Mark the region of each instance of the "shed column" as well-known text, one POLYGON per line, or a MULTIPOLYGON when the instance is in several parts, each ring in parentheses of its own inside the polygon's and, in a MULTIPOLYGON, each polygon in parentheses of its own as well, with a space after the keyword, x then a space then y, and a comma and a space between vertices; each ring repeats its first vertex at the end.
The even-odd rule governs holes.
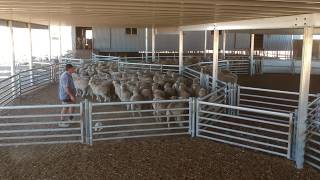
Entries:
POLYGON ((61 32, 61 25, 59 25, 59 63, 63 62, 62 61, 62 47, 61 32))
POLYGON ((31 71, 29 72, 30 76, 30 82, 32 86, 33 84, 33 71, 31 69, 33 68, 33 64, 32 51, 32 30, 31 25, 32 24, 28 23, 29 37, 29 49, 30 47, 29 52, 30 50, 29 54, 30 53, 29 59, 30 57, 29 62, 29 68, 31 71))
POLYGON ((250 58, 250 75, 253 75, 254 73, 254 43, 255 35, 253 34, 251 34, 251 43, 250 58))
POLYGON ((218 78, 218 65, 219 49, 219 30, 214 30, 213 43, 213 69, 212 74, 213 72, 212 76, 213 80, 212 78, 212 90, 215 90, 216 86, 216 81, 218 78))
POLYGON ((49 52, 48 57, 50 64, 51 62, 52 57, 52 53, 51 46, 52 46, 51 41, 51 32, 50 23, 48 26, 49 40, 49 50, 48 54, 49 52))
POLYGON ((152 27, 152 62, 155 62, 155 29, 156 28, 152 27))
POLYGON ((303 168, 304 160, 305 146, 306 134, 306 123, 308 112, 308 99, 310 79, 311 67, 312 57, 313 35, 313 27, 305 27, 304 30, 303 51, 302 54, 302 62, 300 78, 299 102, 298 108, 297 121, 296 125, 297 125, 296 131, 295 156, 296 165, 298 169, 302 169, 303 168))
POLYGON ((207 52, 207 30, 205 30, 205 34, 204 43, 204 57, 206 60, 207 52))
POLYGON ((223 60, 225 60, 226 56, 226 40, 227 36, 225 35, 227 35, 225 29, 223 32, 223 60))
POLYGON ((11 48, 12 50, 11 55, 12 53, 11 60, 11 76, 13 76, 14 75, 16 71, 15 62, 15 54, 14 43, 13 30, 13 26, 12 21, 10 21, 8 22, 10 30, 10 34, 11 48))
POLYGON ((145 28, 145 59, 147 63, 148 61, 148 28, 145 28))
POLYGON ((179 31, 179 73, 181 76, 184 68, 183 65, 184 67, 183 62, 183 53, 184 43, 183 45, 184 41, 183 36, 184 36, 183 31, 179 31))
POLYGON ((32 32, 31 25, 32 24, 28 23, 28 27, 29 35, 28 40, 29 38, 29 47, 30 49, 29 50, 30 56, 29 59, 30 57, 29 62, 29 69, 32 69, 33 67, 32 51, 32 32))

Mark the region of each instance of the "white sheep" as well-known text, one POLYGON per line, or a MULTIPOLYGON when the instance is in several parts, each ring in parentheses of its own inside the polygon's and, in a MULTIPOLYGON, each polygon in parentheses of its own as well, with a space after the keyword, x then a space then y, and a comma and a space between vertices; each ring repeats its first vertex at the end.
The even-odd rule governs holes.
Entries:
POLYGON ((110 102, 111 100, 112 92, 112 88, 114 88, 112 82, 112 80, 107 80, 100 82, 99 80, 92 78, 91 78, 89 82, 89 84, 91 88, 94 95, 96 95, 97 99, 97 101, 101 102, 100 96, 104 98, 104 102, 110 102))
MULTIPOLYGON (((184 114, 185 110, 182 110, 182 109, 187 107, 185 103, 183 102, 173 102, 168 104, 166 113, 168 125, 169 128, 170 126, 170 119, 173 118, 174 118, 175 121, 178 122, 179 126, 183 127, 183 123, 184 117, 182 115, 184 114)), ((175 97, 170 98, 173 100, 177 98, 175 97)), ((180 99, 182 99, 181 97, 180 99)))
POLYGON ((72 74, 74 83, 76 90, 76 96, 80 95, 81 94, 82 99, 87 93, 87 91, 89 83, 89 78, 87 77, 80 77, 78 74, 74 73, 72 74))
MULTIPOLYGON (((133 90, 133 94, 131 98, 130 99, 131 102, 143 101, 144 99, 144 98, 139 92, 138 88, 136 88, 133 90)), ((141 117, 142 115, 140 111, 142 110, 142 104, 136 104, 132 103, 131 105, 131 109, 132 111, 141 110, 139 111, 138 112, 139 116, 141 117)), ((135 112, 131 113, 134 115, 132 116, 135 116, 135 112)))

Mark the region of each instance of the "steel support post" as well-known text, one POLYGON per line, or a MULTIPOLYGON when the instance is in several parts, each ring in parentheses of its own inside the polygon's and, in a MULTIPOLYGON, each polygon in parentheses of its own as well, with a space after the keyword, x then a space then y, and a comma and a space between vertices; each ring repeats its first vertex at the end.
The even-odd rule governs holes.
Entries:
POLYGON ((61 36, 62 38, 61 33, 61 25, 59 25, 59 63, 63 62, 62 61, 62 43, 61 36))
POLYGON ((49 50, 48 54, 49 52, 48 57, 50 64, 52 59, 52 54, 51 45, 52 47, 51 40, 51 32, 50 23, 48 26, 49 41, 49 50))
POLYGON ((223 32, 223 60, 227 59, 226 58, 226 42, 227 34, 225 30, 223 32))
POLYGON ((183 35, 184 37, 183 31, 179 31, 179 74, 182 75, 184 69, 183 60, 183 53, 184 43, 184 39, 183 35))
POLYGON ((14 75, 16 71, 15 62, 15 54, 14 41, 13 30, 13 26, 12 21, 9 21, 8 23, 10 30, 10 34, 11 48, 12 52, 11 53, 11 76, 13 76, 14 75))
POLYGON ((204 57, 206 60, 207 54, 207 30, 205 30, 205 34, 204 37, 205 35, 204 42, 204 57))
POLYGON ((255 35, 253 34, 251 34, 251 43, 250 47, 251 45, 250 52, 250 75, 252 76, 254 73, 254 43, 255 35))
POLYGON ((216 81, 218 77, 218 65, 219 49, 219 30, 214 30, 213 43, 213 60, 212 69, 213 67, 212 76, 212 90, 214 91, 216 87, 216 81))
POLYGON ((156 28, 152 27, 152 62, 155 62, 156 56, 156 55, 155 52, 156 54, 155 49, 155 29, 156 28))
POLYGON ((306 124, 308 113, 308 99, 310 79, 311 67, 312 56, 313 36, 313 27, 305 27, 304 30, 303 51, 302 54, 302 64, 300 78, 299 104, 298 107, 298 117, 296 125, 297 125, 295 155, 296 166, 298 169, 302 169, 304 164, 305 145, 306 139, 306 124))
POLYGON ((145 28, 145 60, 147 64, 148 61, 148 28, 145 28))
POLYGON ((29 43, 29 49, 30 47, 29 52, 30 50, 29 54, 30 53, 29 59, 30 57, 29 62, 30 78, 30 82, 32 86, 33 84, 33 73, 32 68, 33 70, 33 65, 32 50, 32 30, 31 25, 29 22, 28 25, 29 37, 28 35, 29 43))

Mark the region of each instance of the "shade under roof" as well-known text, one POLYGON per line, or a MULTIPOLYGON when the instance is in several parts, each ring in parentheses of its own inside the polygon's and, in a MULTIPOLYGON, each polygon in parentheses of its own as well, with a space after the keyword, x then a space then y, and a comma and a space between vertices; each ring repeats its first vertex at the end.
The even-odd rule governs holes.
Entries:
POLYGON ((0 0, 0 19, 9 19, 40 24, 59 24, 68 25, 91 26, 151 26, 164 27, 209 23, 233 21, 251 19, 274 17, 303 14, 316 13, 320 12, 320 0, 0 0))

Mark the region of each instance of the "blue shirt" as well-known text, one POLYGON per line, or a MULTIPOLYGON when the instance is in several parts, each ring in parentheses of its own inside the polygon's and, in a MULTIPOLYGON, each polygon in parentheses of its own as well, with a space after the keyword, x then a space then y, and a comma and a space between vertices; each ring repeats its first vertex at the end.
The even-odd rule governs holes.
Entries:
POLYGON ((66 71, 67 72, 65 72, 60 76, 59 87, 59 98, 61 101, 64 100, 69 100, 70 98, 71 97, 67 94, 66 89, 69 88, 70 88, 71 91, 75 96, 76 92, 76 91, 73 80, 71 75, 66 71))

